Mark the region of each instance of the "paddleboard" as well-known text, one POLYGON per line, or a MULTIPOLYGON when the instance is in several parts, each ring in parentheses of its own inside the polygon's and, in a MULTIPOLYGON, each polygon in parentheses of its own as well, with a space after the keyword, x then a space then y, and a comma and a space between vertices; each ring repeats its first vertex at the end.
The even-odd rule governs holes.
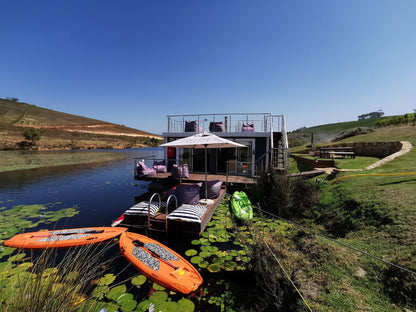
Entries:
POLYGON ((119 244, 121 252, 126 259, 131 262, 134 267, 151 280, 164 287, 180 293, 187 294, 197 289, 202 284, 203 280, 198 271, 186 260, 176 252, 155 240, 139 234, 129 232, 125 232, 120 237, 119 244))
POLYGON ((117 227, 118 228, 110 227, 90 227, 88 228, 81 228, 45 231, 31 232, 18 234, 9 239, 4 242, 5 246, 27 249, 63 248, 100 243, 115 238, 127 230, 127 228, 117 227))
POLYGON ((253 209, 250 201, 247 196, 245 192, 241 191, 235 191, 232 196, 231 201, 231 208, 236 218, 237 218, 244 221, 249 220, 253 218, 253 209))

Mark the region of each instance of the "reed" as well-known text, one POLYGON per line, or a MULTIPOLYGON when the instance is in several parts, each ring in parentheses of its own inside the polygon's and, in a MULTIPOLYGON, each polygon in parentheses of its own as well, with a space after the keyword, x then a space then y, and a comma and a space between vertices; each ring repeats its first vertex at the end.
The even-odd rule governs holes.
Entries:
POLYGON ((3 286, 0 290, 0 310, 6 312, 38 312, 49 311, 60 312, 83 311, 81 304, 90 299, 89 295, 93 287, 93 281, 103 276, 106 268, 115 258, 106 259, 107 254, 113 244, 104 246, 89 245, 85 247, 68 249, 62 257, 62 251, 51 249, 44 250, 39 256, 31 255, 32 262, 23 262, 7 271, 2 271, 0 282, 3 286))

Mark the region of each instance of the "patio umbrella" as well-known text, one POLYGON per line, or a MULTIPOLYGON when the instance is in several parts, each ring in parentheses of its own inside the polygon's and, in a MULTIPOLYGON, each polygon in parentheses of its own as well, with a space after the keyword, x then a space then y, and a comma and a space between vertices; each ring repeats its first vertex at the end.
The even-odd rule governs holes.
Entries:
POLYGON ((246 146, 227 139, 225 139, 211 133, 201 132, 194 135, 176 140, 171 142, 165 143, 159 146, 166 147, 191 148, 205 148, 205 201, 202 203, 209 204, 213 202, 207 199, 207 148, 223 148, 242 147, 246 147, 246 146))

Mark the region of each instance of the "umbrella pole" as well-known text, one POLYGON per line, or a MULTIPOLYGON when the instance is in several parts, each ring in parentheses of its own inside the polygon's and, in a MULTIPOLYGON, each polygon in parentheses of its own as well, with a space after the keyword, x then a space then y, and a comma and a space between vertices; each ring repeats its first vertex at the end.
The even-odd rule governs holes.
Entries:
POLYGON ((203 204, 207 205, 211 205, 214 201, 210 199, 207 199, 207 166, 207 146, 205 143, 205 199, 200 200, 200 203, 203 204))
POLYGON ((205 201, 207 201, 207 145, 205 145, 205 201))

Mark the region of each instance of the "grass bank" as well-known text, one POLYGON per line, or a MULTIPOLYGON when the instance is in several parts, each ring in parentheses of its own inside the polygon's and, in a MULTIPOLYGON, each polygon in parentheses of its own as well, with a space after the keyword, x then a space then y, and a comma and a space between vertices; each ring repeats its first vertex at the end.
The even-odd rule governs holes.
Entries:
MULTIPOLYGON (((416 273, 416 208, 414 204, 416 200, 416 175, 395 176, 390 174, 416 172, 416 151, 414 147, 410 152, 374 169, 354 172, 354 176, 334 183, 328 183, 336 178, 352 174, 348 172, 332 174, 326 177, 327 183, 321 185, 321 194, 319 203, 306 213, 305 223, 327 236, 379 258, 397 265, 416 273), (369 176, 365 174, 381 174, 378 176, 369 176)), ((325 272, 333 279, 332 283, 321 284, 321 289, 317 288, 320 302, 315 302, 321 311, 399 311, 416 309, 416 275, 363 254, 330 242, 320 238, 321 246, 332 245, 337 255, 329 258, 315 267, 311 266, 308 270, 315 277, 323 276, 320 272, 325 272)), ((416 128, 408 126, 382 128, 372 133, 344 140, 350 142, 400 141, 406 140, 416 145, 415 133, 416 128)), ((346 160, 351 164, 343 163, 343 167, 350 168, 354 160, 346 160)))
POLYGON ((116 160, 125 159, 125 154, 121 153, 94 151, 71 151, 53 152, 21 151, 0 151, 0 172, 19 170, 32 169, 44 167, 48 167, 70 165, 95 163, 116 160))

